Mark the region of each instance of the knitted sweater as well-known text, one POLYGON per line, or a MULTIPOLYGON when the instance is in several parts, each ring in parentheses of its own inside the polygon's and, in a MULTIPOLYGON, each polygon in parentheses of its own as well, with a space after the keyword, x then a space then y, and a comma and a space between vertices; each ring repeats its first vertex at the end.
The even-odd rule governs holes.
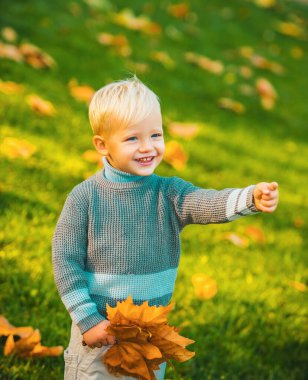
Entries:
POLYGON ((253 201, 254 184, 243 189, 227 188, 222 190, 204 189, 196 186, 177 177, 166 178, 153 174, 134 181, 126 182, 110 182, 101 170, 72 189, 66 200, 55 230, 52 243, 54 276, 61 298, 71 317, 83 333, 106 318, 106 305, 115 306, 117 302, 125 299, 131 294, 135 303, 140 304, 148 299, 150 305, 167 305, 172 297, 180 255, 180 233, 187 224, 226 223, 246 215, 258 213, 253 201))

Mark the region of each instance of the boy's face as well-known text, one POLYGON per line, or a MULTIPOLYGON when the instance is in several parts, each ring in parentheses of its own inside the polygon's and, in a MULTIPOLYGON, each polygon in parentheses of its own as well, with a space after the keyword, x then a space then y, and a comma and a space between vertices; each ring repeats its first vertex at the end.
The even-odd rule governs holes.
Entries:
POLYGON ((107 137, 94 136, 93 141, 96 148, 100 153, 106 156, 110 164, 115 168, 122 171, 136 175, 147 176, 153 173, 155 169, 162 160, 165 148, 163 134, 161 113, 159 105, 155 105, 154 109, 145 119, 138 123, 121 130, 112 132, 107 137))

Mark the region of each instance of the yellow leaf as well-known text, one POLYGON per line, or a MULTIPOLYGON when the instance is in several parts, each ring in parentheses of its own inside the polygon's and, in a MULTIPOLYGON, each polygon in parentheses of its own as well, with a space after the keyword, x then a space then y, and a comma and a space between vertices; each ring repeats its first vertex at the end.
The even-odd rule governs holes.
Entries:
POLYGON ((202 299, 210 299, 214 297, 217 293, 217 284, 215 280, 209 276, 202 273, 197 273, 199 274, 194 274, 192 277, 192 284, 193 282, 196 297, 202 299))
POLYGON ((254 53, 254 49, 250 46, 242 46, 241 48, 240 46, 239 52, 240 50, 240 55, 246 58, 250 58, 253 54, 254 53))
POLYGON ((70 91, 70 93, 76 100, 84 102, 87 104, 89 104, 95 91, 93 88, 87 85, 78 85, 76 81, 77 80, 70 80, 69 84, 68 84, 70 91))
POLYGON ((260 7, 264 8, 268 8, 272 7, 276 5, 276 0, 255 0, 255 4, 260 7))
POLYGON ((183 137, 189 140, 190 140, 195 137, 198 133, 199 132, 199 128, 198 124, 194 123, 187 123, 173 122, 168 125, 168 130, 171 136, 178 137, 183 137))
POLYGON ((298 25, 295 24, 291 22, 280 22, 276 24, 276 30, 282 34, 293 37, 302 37, 304 33, 302 28, 298 25))
POLYGON ((307 290, 307 286, 303 283, 296 281, 289 281, 289 285, 295 289, 301 292, 306 292, 307 290))
POLYGON ((13 335, 9 335, 6 341, 4 348, 4 355, 7 356, 13 353, 14 352, 15 344, 14 340, 13 335))
POLYGON ((9 27, 5 27, 1 30, 1 34, 6 41, 11 42, 15 42, 17 38, 17 34, 15 30, 13 28, 9 27))
POLYGON ((175 67, 175 63, 173 59, 171 58, 169 54, 163 51, 153 51, 150 56, 153 60, 162 64, 165 68, 170 69, 174 68, 175 67))
POLYGON ((0 92, 1 92, 7 95, 15 94, 19 94, 23 92, 24 92, 24 86, 11 81, 7 81, 5 82, 0 80, 0 92))
POLYGON ((305 224, 305 222, 303 218, 299 217, 295 217, 293 220, 293 224, 296 228, 300 228, 304 226, 305 224))
POLYGON ((247 226, 245 230, 245 233, 256 241, 260 243, 265 243, 265 237, 263 232, 262 229, 259 228, 254 226, 247 226))
POLYGON ((169 13, 176 18, 180 19, 184 19, 188 16, 189 12, 189 4, 185 3, 179 3, 177 4, 169 5, 168 10, 169 13))
POLYGON ((132 50, 129 44, 128 40, 125 35, 114 35, 107 33, 100 33, 97 37, 98 42, 102 44, 102 45, 114 47, 115 50, 118 55, 122 56, 127 57, 131 54, 132 50))
POLYGON ((39 343, 38 342, 29 354, 30 357, 41 357, 52 356, 52 357, 61 355, 63 352, 63 347, 61 346, 47 347, 43 346, 39 343))
POLYGON ((128 68, 132 71, 138 74, 138 73, 141 74, 148 72, 150 68, 148 64, 146 63, 141 62, 137 62, 129 61, 128 63, 127 61, 128 68))
POLYGON ((172 140, 168 142, 167 142, 165 146, 165 148, 164 161, 171 165, 174 169, 178 170, 182 170, 185 169, 187 161, 188 161, 188 156, 181 144, 180 144, 176 141, 172 140))
POLYGON ((245 106, 241 103, 232 99, 224 97, 218 100, 218 103, 219 107, 226 109, 238 114, 241 114, 245 112, 245 106))
POLYGON ((192 52, 186 52, 185 57, 187 62, 195 64, 200 67, 200 68, 216 75, 222 74, 224 70, 224 66, 222 62, 217 60, 213 60, 205 56, 200 55, 192 52))
POLYGON ((11 137, 7 137, 3 139, 3 141, 0 146, 0 150, 2 155, 11 159, 20 158, 27 159, 31 157, 37 150, 36 146, 24 139, 18 139, 11 137))
POLYGON ((34 95, 28 95, 26 99, 28 104, 32 109, 35 112, 40 115, 45 116, 53 116, 56 114, 56 110, 52 103, 43 99, 37 95, 33 94, 34 95))
POLYGON ((143 32, 147 34, 154 35, 159 35, 161 32, 161 26, 158 24, 153 22, 147 17, 142 15, 138 17, 134 15, 133 11, 130 9, 123 9, 122 12, 114 14, 113 18, 114 22, 129 29, 143 32))
POLYGON ((299 47, 293 47, 290 52, 292 57, 296 59, 302 59, 304 55, 304 50, 299 47))

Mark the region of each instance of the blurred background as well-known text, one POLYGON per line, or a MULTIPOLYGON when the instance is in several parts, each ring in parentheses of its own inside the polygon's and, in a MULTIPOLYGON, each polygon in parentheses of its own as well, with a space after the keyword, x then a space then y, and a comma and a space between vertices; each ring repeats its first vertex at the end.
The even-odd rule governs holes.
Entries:
POLYGON ((181 334, 197 341, 188 348, 196 352, 194 359, 167 369, 166 379, 205 380, 214 379, 247 379, 304 380, 307 375, 307 225, 308 112, 307 101, 307 27, 308 1, 255 0, 174 2, 167 0, 157 2, 92 0, 60 1, 18 0, 14 1, 2 0, 0 7, 0 58, 1 176, 0 315, 0 379, 62 379, 63 359, 45 350, 40 357, 9 355, 15 344, 8 336, 14 334, 3 317, 14 326, 27 326, 40 330, 41 344, 46 347, 67 346, 69 336, 70 320, 54 285, 51 264, 51 238, 65 199, 73 187, 102 168, 101 160, 91 144, 92 133, 87 116, 88 103, 94 91, 113 80, 123 79, 135 74, 160 97, 165 131, 166 156, 156 173, 163 176, 178 176, 203 188, 243 187, 263 181, 279 183, 280 203, 275 213, 250 216, 227 224, 186 227, 182 234, 182 255, 174 297, 176 305, 170 317, 170 324, 181 327, 181 334))

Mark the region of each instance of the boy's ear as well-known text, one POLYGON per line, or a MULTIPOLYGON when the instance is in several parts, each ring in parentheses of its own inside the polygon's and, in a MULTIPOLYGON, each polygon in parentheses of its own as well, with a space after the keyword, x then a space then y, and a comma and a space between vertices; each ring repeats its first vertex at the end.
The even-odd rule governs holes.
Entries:
POLYGON ((92 138, 93 144, 98 152, 103 155, 105 156, 108 155, 108 150, 106 145, 106 141, 102 136, 96 135, 92 138))

